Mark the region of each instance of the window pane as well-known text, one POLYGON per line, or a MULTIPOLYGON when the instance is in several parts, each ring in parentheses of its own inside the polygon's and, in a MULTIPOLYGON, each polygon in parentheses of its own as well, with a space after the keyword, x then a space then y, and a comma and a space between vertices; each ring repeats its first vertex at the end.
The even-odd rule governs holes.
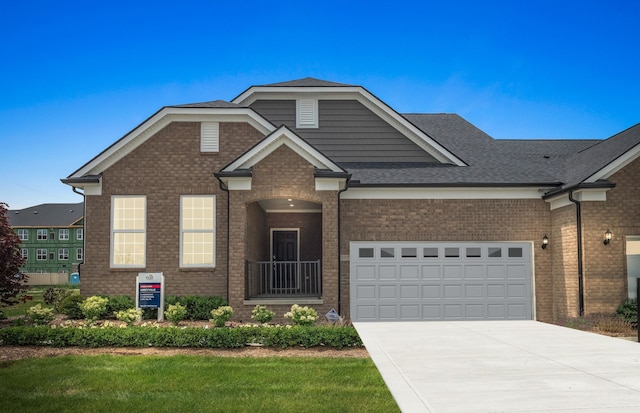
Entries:
POLYGON ((521 248, 508 248, 508 257, 513 258, 518 258, 523 257, 523 249, 521 248))
POLYGON ((113 263, 116 265, 144 265, 145 239, 145 233, 114 233, 113 258, 113 263))
POLYGON ((372 248, 359 248, 359 258, 373 258, 374 256, 374 249, 372 248))
POLYGON ((498 247, 489 247, 488 250, 488 255, 489 257, 498 258, 502 256, 502 249, 498 247))
POLYGON ((114 230, 145 230, 145 201, 144 197, 119 197, 114 198, 113 227, 114 230))
POLYGON ((481 248, 477 247, 470 247, 466 248, 466 257, 469 258, 477 258, 481 257, 481 248))
POLYGON ((214 251, 214 244, 213 233, 185 233, 183 236, 183 265, 213 265, 214 251))
POLYGON ((445 257, 450 258, 455 258, 460 256, 459 249, 460 248, 454 247, 448 247, 446 248, 445 249, 445 257))
POLYGON ((381 255, 379 255, 383 258, 390 258, 394 257, 394 248, 381 248, 380 251, 381 255))
POLYGON ((181 266, 213 266, 215 263, 215 196, 207 195, 209 196, 185 196, 181 197, 181 231, 182 247, 181 266))
POLYGON ((401 256, 404 258, 416 258, 417 256, 417 249, 415 248, 402 248, 401 251, 401 256))
POLYGON ((438 248, 436 247, 425 247, 423 250, 423 257, 426 258, 438 258, 439 254, 438 253, 438 248))

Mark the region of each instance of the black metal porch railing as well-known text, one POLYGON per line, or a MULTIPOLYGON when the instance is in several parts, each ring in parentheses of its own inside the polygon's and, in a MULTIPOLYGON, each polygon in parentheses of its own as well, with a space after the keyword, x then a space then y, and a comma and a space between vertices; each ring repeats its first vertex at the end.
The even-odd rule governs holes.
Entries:
POLYGON ((276 298, 321 297, 321 260, 309 261, 254 262, 246 261, 246 272, 245 299, 266 298, 276 298))

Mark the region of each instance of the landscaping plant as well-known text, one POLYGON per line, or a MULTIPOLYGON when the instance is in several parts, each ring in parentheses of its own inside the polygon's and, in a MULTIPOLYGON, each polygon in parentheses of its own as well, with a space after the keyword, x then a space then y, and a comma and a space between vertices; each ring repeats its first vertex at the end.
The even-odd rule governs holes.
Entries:
POLYGON ((60 313, 66 315, 68 319, 77 320, 82 319, 84 316, 80 307, 84 300, 80 294, 73 294, 68 296, 61 302, 60 307, 60 313))
POLYGON ((80 304, 80 308, 85 318, 90 322, 94 322, 102 317, 106 314, 107 310, 108 298, 99 296, 90 296, 80 304))
POLYGON ((302 307, 296 304, 294 304, 289 312, 285 313, 283 317, 290 319, 295 325, 308 326, 314 324, 318 318, 318 314, 316 310, 307 306, 302 307))
POLYGON ((185 317, 187 313, 187 308, 179 303, 175 304, 170 304, 164 314, 168 321, 172 323, 177 326, 185 317))
POLYGON ((209 321, 217 327, 224 327, 226 322, 233 317, 234 311, 232 307, 228 306, 222 306, 215 309, 211 311, 211 318, 209 321))
POLYGON ((116 318, 120 321, 125 322, 129 326, 135 322, 141 320, 143 311, 140 309, 133 308, 129 308, 129 309, 117 311, 114 314, 116 318))
POLYGON ((275 314, 273 311, 269 310, 266 306, 256 305, 252 311, 252 319, 262 324, 269 323, 273 318, 275 314))
POLYGON ((52 308, 44 307, 40 304, 35 305, 27 310, 26 315, 30 322, 37 326, 46 325, 50 324, 54 319, 54 311, 52 308))
POLYGON ((20 267, 24 264, 25 260, 21 255, 21 251, 19 247, 21 242, 16 233, 9 224, 7 216, 7 204, 0 201, 0 306, 9 306, 18 302, 17 296, 28 289, 26 282, 28 277, 20 272, 20 267))

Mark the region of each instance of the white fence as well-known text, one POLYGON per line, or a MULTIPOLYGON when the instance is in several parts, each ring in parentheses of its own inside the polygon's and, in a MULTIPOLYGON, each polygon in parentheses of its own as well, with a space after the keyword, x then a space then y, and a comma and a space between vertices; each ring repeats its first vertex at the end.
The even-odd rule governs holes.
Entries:
POLYGON ((32 286, 35 285, 51 285, 70 284, 70 275, 67 273, 28 273, 28 279, 27 284, 32 286))

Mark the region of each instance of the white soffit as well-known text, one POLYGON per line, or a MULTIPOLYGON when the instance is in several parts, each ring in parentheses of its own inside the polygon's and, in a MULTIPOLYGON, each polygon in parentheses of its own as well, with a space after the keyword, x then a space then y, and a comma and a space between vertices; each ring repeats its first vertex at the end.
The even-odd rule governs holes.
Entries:
POLYGON ((259 99, 284 100, 312 99, 323 100, 356 100, 362 104, 432 156, 442 163, 448 163, 458 166, 467 166, 465 162, 457 157, 386 104, 365 89, 359 86, 335 87, 264 87, 256 86, 249 89, 232 101, 234 103, 247 106, 259 99))
MULTIPOLYGON (((573 191, 573 198, 579 202, 591 201, 600 202, 606 201, 606 192, 611 188, 590 188, 586 189, 580 189, 573 191)), ((575 204, 569 199, 569 193, 565 193, 545 200, 550 204, 550 209, 553 210, 566 206, 575 204)))
POLYGON ((541 199, 541 193, 540 188, 534 187, 496 188, 484 187, 437 188, 404 187, 392 188, 367 188, 351 187, 341 195, 341 199, 467 199, 471 200, 476 199, 541 199))
POLYGON ((281 146, 286 145, 300 156, 319 169, 328 169, 334 172, 344 172, 344 170, 326 157, 287 128, 282 126, 273 133, 233 162, 223 170, 227 172, 239 169, 248 169, 265 158, 281 146))
POLYGON ((181 108, 165 107, 137 127, 122 138, 72 174, 69 178, 74 178, 101 173, 115 163, 130 153, 155 134, 172 122, 201 122, 205 121, 222 122, 244 122, 248 123, 262 133, 266 135, 276 129, 271 123, 249 108, 181 108))

